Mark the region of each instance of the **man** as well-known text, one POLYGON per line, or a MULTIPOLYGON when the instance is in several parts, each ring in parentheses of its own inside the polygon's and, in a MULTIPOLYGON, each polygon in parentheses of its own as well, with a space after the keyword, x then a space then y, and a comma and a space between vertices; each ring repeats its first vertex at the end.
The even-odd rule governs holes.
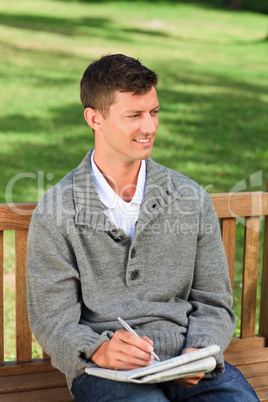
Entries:
POLYGON ((28 305, 31 328, 43 348, 51 357, 52 364, 65 374, 70 389, 76 401, 226 401, 251 401, 258 400, 254 392, 239 371, 228 364, 224 365, 223 352, 230 342, 235 326, 235 318, 232 309, 232 297, 227 265, 216 215, 209 197, 201 187, 188 178, 155 163, 150 157, 158 126, 159 103, 156 90, 157 76, 137 60, 123 55, 108 55, 88 66, 81 81, 81 99, 85 109, 84 116, 95 135, 95 148, 88 153, 82 163, 47 193, 39 203, 32 218, 28 240, 28 305), (84 373, 85 368, 96 364, 101 367, 122 370, 151 365, 153 349, 162 360, 213 344, 221 346, 221 353, 216 357, 217 365, 213 372, 155 385, 140 385, 100 379, 84 373), (139 334, 140 338, 122 329, 117 316, 123 317, 139 334))

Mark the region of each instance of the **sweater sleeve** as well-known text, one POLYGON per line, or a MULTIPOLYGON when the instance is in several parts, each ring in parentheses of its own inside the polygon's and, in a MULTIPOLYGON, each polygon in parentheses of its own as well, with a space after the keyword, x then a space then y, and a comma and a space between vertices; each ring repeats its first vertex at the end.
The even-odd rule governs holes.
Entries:
POLYGON ((228 266, 222 241, 217 216, 210 198, 208 194, 205 194, 205 198, 204 207, 201 213, 200 224, 196 255, 195 267, 195 271, 189 300, 192 305, 192 311, 188 318, 188 327, 185 348, 201 348, 213 344, 217 344, 221 347, 221 351, 220 355, 216 356, 217 366, 214 372, 207 374, 206 377, 216 376, 220 374, 224 371, 224 364, 223 353, 231 340, 235 327, 235 317, 232 307, 232 291, 229 276, 228 266))
POLYGON ((28 302, 28 314, 32 331, 45 352, 51 357, 52 364, 66 375, 67 380, 75 378, 82 374, 85 368, 93 365, 88 360, 92 354, 104 341, 109 340, 112 335, 109 331, 98 334, 92 331, 90 327, 80 324, 82 301, 79 273, 72 248, 67 239, 60 231, 54 223, 49 224, 34 214, 31 221, 28 237, 27 280, 28 302))

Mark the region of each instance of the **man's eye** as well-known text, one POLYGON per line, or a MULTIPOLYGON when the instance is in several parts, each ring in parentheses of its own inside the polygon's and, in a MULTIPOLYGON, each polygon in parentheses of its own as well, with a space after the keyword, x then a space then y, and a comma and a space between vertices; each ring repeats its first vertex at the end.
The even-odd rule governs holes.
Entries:
POLYGON ((139 116, 139 114, 135 114, 128 117, 132 118, 135 118, 139 116))

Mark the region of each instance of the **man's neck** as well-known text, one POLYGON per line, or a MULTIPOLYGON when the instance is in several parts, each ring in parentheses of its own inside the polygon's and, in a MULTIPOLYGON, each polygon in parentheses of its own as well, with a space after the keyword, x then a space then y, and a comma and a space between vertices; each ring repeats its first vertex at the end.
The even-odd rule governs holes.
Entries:
POLYGON ((94 156, 94 161, 97 166, 105 178, 108 183, 119 197, 123 199, 126 202, 130 202, 135 194, 141 163, 141 161, 137 160, 130 163, 118 162, 102 160, 97 156, 95 151, 94 156))

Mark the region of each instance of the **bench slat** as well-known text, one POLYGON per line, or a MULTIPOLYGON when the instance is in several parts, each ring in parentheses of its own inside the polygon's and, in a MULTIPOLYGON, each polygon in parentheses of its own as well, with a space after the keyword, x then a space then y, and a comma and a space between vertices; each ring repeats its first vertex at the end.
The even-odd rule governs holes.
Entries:
POLYGON ((268 402, 268 390, 260 390, 257 395, 258 395, 258 397, 260 401, 261 402, 268 402))
POLYGON ((261 348, 263 349, 250 350, 246 350, 242 353, 240 352, 224 353, 225 360, 231 364, 235 366, 242 372, 249 382, 252 385, 260 400, 261 401, 268 401, 268 348, 261 348))
POLYGON ((225 250, 227 260, 229 269, 231 283, 232 285, 232 289, 234 289, 234 280, 235 260, 235 256, 236 234, 236 219, 234 218, 223 218, 221 221, 221 230, 223 243, 225 250))
POLYGON ((268 400, 268 391, 267 376, 268 374, 264 375, 260 375, 257 377, 253 377, 248 379, 249 382, 254 389, 257 394, 258 397, 261 402, 267 402, 268 400))
MULTIPOLYGON (((247 365, 243 365, 245 366, 239 365, 237 366, 239 369, 247 379, 261 376, 262 375, 268 376, 268 362, 258 362, 258 364, 247 365)), ((267 387, 268 389, 268 384, 267 387)))
POLYGON ((32 361, 32 335, 29 324, 27 309, 27 298, 26 275, 27 244, 27 238, 28 230, 15 230, 15 259, 16 281, 16 339, 17 361, 19 362, 32 361))
POLYGON ((4 365, 0 366, 0 377, 7 376, 12 376, 20 374, 27 374, 43 372, 57 371, 58 370, 51 366, 50 361, 41 359, 34 359, 30 362, 18 363, 15 361, 9 361, 4 363, 4 365))
POLYGON ((267 341, 266 346, 268 346, 268 299, 267 295, 268 289, 268 217, 266 215, 264 225, 264 234, 263 261, 262 274, 261 291, 260 314, 259 331, 262 335, 266 336, 267 341))
POLYGON ((254 337, 248 338, 233 337, 231 341, 231 342, 226 350, 226 352, 238 352, 240 353, 249 350, 253 349, 253 350, 261 348, 265 348, 266 340, 265 336, 255 335, 254 337))
POLYGON ((5 204, 1 204, 0 225, 0 230, 11 230, 24 229, 28 229, 31 218, 32 213, 38 203, 21 203, 12 205, 5 204))
POLYGON ((249 349, 243 351, 243 353, 240 352, 242 351, 237 351, 225 352, 224 354, 225 360, 229 362, 231 364, 237 366, 241 365, 241 366, 249 364, 262 363, 260 362, 268 363, 268 348, 252 349, 247 348, 249 349))
POLYGON ((40 390, 21 393, 17 393, 5 395, 0 395, 0 402, 49 402, 73 402, 74 400, 70 395, 67 386, 63 388, 59 388, 45 389, 40 390))
POLYGON ((65 377, 62 373, 58 371, 52 372, 45 372, 34 374, 23 374, 15 376, 4 377, 0 378, 0 394, 7 394, 11 393, 31 391, 40 389, 66 387, 66 381, 65 377))
POLYGON ((251 385, 252 385, 260 400, 261 401, 268 401, 268 348, 261 348, 263 349, 251 350, 246 350, 242 353, 237 352, 233 353, 224 353, 225 359, 231 364, 236 366, 243 374, 247 379, 251 385))
POLYGON ((257 216, 268 215, 268 193, 262 192, 242 192, 240 193, 228 193, 210 194, 215 209, 219 218, 237 217, 250 216, 257 216))
POLYGON ((3 269, 3 251, 4 253, 3 246, 3 231, 0 231, 0 364, 3 364, 4 360, 4 306, 3 302, 4 302, 3 296, 4 292, 3 277, 4 274, 3 269))
POLYGON ((259 392, 261 390, 267 390, 268 392, 267 376, 265 373, 264 375, 260 375, 256 377, 251 378, 249 379, 250 383, 253 387, 253 388, 259 392))
POLYGON ((256 309, 257 284, 258 264, 259 238, 260 218, 258 217, 248 217, 245 222, 244 253, 243 281, 242 296, 241 326, 241 338, 253 337, 255 333, 256 309))

